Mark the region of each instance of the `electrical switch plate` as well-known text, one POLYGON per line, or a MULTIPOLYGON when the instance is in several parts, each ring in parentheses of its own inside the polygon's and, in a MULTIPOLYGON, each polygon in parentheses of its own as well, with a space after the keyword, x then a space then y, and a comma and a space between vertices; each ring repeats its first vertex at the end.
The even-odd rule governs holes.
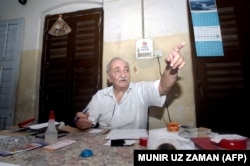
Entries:
POLYGON ((162 55, 162 50, 155 50, 154 53, 154 57, 161 57, 162 55))

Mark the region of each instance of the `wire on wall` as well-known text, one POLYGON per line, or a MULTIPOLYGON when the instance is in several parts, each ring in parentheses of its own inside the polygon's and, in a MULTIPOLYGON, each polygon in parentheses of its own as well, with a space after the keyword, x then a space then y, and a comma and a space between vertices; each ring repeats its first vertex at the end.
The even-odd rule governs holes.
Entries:
POLYGON ((158 56, 157 58, 159 66, 159 70, 160 78, 162 74, 161 71, 161 67, 160 58, 158 56))
MULTIPOLYGON (((144 24, 144 0, 141 0, 141 10, 142 20, 141 18, 142 22, 142 37, 144 38, 145 37, 144 24)), ((160 57, 157 57, 158 62, 159 66, 159 70, 160 78, 162 74, 161 69, 160 57)), ((167 100, 166 99, 165 105, 166 105, 169 121, 170 122, 171 122, 170 113, 169 112, 167 100)))
POLYGON ((145 36, 144 27, 144 0, 141 0, 141 10, 142 20, 141 18, 142 22, 142 38, 146 37, 145 36))

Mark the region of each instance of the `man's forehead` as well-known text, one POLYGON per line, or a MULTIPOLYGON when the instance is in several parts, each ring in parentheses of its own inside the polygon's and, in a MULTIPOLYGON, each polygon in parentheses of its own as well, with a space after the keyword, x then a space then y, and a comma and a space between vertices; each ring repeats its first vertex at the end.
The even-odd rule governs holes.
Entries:
POLYGON ((128 67, 128 64, 125 62, 121 60, 116 60, 112 62, 111 66, 114 68, 124 67, 128 67))

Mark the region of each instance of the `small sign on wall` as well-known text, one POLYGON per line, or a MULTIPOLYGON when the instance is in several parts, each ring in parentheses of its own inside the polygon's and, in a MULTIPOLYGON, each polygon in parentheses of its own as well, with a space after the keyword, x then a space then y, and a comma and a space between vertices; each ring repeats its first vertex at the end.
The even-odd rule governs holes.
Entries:
POLYGON ((139 59, 148 59, 153 58, 153 44, 152 39, 138 39, 136 42, 136 58, 139 59))

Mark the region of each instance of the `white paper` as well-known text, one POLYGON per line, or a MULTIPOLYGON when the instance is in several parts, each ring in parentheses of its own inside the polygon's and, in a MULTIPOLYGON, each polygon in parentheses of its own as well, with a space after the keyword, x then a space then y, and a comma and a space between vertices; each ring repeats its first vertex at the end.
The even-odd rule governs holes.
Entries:
POLYGON ((0 166, 21 166, 19 165, 18 165, 10 163, 6 163, 0 162, 0 166))
POLYGON ((148 133, 147 133, 146 129, 114 129, 109 132, 109 133, 106 137, 106 139, 112 139, 110 140, 119 139, 138 139, 142 137, 148 137, 148 133))
POLYGON ((236 134, 222 134, 220 135, 216 135, 215 137, 211 138, 211 141, 217 143, 219 143, 222 139, 231 140, 243 140, 248 139, 246 137, 236 134))
MULTIPOLYGON (((44 123, 43 123, 27 126, 31 129, 36 130, 42 129, 48 126, 48 122, 44 123)), ((60 123, 59 122, 55 122, 55 125, 59 125, 60 123)))
POLYGON ((48 145, 42 148, 49 150, 54 150, 67 146, 72 144, 76 142, 77 141, 71 140, 63 140, 59 141, 57 143, 48 145))
POLYGON ((92 134, 96 134, 104 132, 103 131, 103 129, 91 129, 88 133, 92 134))

